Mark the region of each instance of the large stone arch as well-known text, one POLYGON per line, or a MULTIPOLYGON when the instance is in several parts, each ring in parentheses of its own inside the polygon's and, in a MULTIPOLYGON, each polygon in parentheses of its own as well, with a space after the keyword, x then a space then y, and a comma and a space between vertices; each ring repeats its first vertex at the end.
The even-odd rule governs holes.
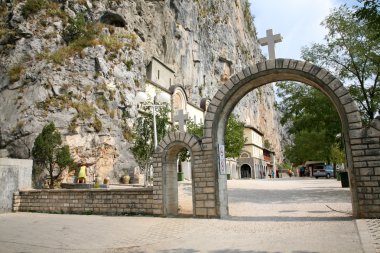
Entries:
MULTIPOLYGON (((207 211, 204 206, 210 205, 207 202, 209 197, 212 201, 212 206, 215 211, 215 194, 213 190, 214 184, 214 178, 207 175, 203 172, 203 154, 200 139, 190 134, 177 131, 178 132, 173 132, 166 136, 158 145, 153 156, 154 179, 153 184, 153 192, 154 196, 153 203, 153 214, 157 215, 166 216, 176 215, 178 210, 178 197, 177 166, 177 155, 183 147, 187 148, 191 156, 191 162, 193 198, 193 215, 200 217, 207 216, 207 211), (196 187, 208 187, 212 190, 209 195, 200 193, 196 191, 196 187), (209 177, 210 182, 207 181, 207 177, 209 177)), ((217 214, 214 210, 214 216, 217 214)))
MULTIPOLYGON (((277 59, 258 63, 233 76, 227 83, 220 87, 209 105, 205 119, 204 137, 202 141, 203 151, 203 160, 212 166, 203 169, 205 173, 213 177, 215 184, 215 210, 218 217, 228 216, 228 205, 226 181, 226 175, 221 175, 218 171, 218 157, 217 152, 218 144, 224 144, 224 134, 228 116, 239 101, 249 92, 265 84, 278 81, 298 81, 314 87, 323 92, 333 103, 340 117, 345 145, 347 164, 349 174, 354 217, 380 217, 380 131, 380 121, 378 117, 367 129, 362 127, 361 118, 357 106, 350 95, 341 82, 326 70, 307 62, 288 59, 277 59)), ((214 210, 208 209, 208 216, 212 216, 214 210)), ((201 193, 205 189, 196 189, 201 193)))

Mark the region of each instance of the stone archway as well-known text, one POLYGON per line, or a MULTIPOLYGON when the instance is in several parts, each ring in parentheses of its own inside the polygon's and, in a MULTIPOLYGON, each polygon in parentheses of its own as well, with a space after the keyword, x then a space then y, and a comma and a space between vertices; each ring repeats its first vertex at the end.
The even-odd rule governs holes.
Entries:
POLYGON ((332 102, 339 115, 342 126, 342 131, 345 144, 347 167, 349 174, 352 200, 353 216, 357 218, 380 218, 380 117, 376 118, 368 127, 363 128, 360 115, 357 106, 343 84, 326 70, 307 62, 288 59, 277 59, 258 63, 231 77, 229 81, 220 87, 208 107, 205 121, 204 136, 200 142, 194 137, 188 134, 179 132, 173 133, 166 137, 161 142, 154 155, 154 193, 153 213, 157 215, 167 215, 165 204, 165 198, 167 194, 164 175, 166 171, 170 171, 170 159, 174 154, 176 145, 187 146, 192 154, 193 186, 194 190, 193 201, 194 215, 198 217, 224 217, 228 215, 227 176, 219 173, 218 144, 224 144, 224 134, 228 117, 235 106, 247 93, 265 84, 278 81, 298 81, 316 88, 323 92, 332 102))
POLYGON ((332 102, 340 117, 345 145, 346 155, 352 196, 353 216, 359 218, 380 217, 380 118, 375 119, 369 127, 363 129, 359 112, 355 103, 349 93, 344 87, 341 82, 326 70, 307 62, 288 59, 277 59, 258 63, 235 75, 218 90, 211 102, 206 114, 205 121, 204 137, 202 143, 204 152, 211 152, 213 157, 207 161, 213 166, 207 168, 206 173, 213 173, 215 185, 215 202, 217 216, 222 217, 228 215, 228 205, 226 179, 226 175, 221 175, 218 171, 218 162, 217 149, 219 144, 224 144, 224 135, 228 116, 239 101, 249 92, 265 84, 278 81, 298 81, 316 88, 323 92, 332 102))
MULTIPOLYGON (((207 186, 209 183, 205 179, 207 175, 201 171, 203 171, 202 159, 203 155, 201 145, 201 141, 197 138, 188 133, 178 132, 179 131, 168 134, 164 139, 160 141, 153 157, 154 178, 153 185, 153 214, 165 216, 178 215, 178 193, 177 170, 177 155, 182 148, 187 148, 191 156, 191 162, 193 198, 193 216, 207 216, 207 212, 205 212, 204 205, 202 206, 200 202, 206 202, 208 198, 207 194, 205 195, 199 194, 194 190, 196 186, 207 186)), ((211 198, 214 199, 214 192, 212 192, 211 198)), ((214 210, 214 217, 216 214, 214 210)))

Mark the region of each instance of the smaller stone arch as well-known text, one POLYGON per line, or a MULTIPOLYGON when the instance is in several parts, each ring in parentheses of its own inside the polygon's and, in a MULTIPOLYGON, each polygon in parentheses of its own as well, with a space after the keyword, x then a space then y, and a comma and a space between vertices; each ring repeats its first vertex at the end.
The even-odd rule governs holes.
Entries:
POLYGON ((201 191, 194 191, 195 187, 200 185, 202 181, 206 176, 202 171, 202 148, 200 139, 188 133, 176 131, 171 133, 161 140, 157 147, 153 156, 153 165, 154 171, 153 190, 154 198, 152 208, 153 206, 153 214, 164 216, 174 216, 178 214, 178 200, 177 167, 177 155, 182 148, 187 148, 191 156, 191 160, 193 199, 193 215, 202 217, 207 215, 207 210, 204 210, 206 204, 204 203, 207 199, 207 194, 205 198, 201 191))

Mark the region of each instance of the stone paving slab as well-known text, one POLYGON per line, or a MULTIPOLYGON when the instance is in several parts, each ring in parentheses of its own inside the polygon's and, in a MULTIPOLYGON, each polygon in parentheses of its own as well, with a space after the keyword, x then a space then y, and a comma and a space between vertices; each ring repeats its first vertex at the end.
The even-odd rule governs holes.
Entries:
POLYGON ((227 219, 163 218, 139 216, 124 216, 114 217, 91 215, 68 215, 29 213, 16 213, 0 214, 0 253, 36 252, 41 253, 75 253, 79 252, 90 253, 122 252, 139 253, 159 252, 164 253, 182 252, 187 253, 199 252, 220 253, 273 253, 282 252, 299 253, 326 252, 359 253, 364 252, 359 236, 357 223, 349 214, 350 195, 348 190, 340 188, 335 180, 263 181, 253 180, 229 183, 230 209, 232 215, 227 219), (327 205, 331 207, 336 211, 329 209, 327 205))

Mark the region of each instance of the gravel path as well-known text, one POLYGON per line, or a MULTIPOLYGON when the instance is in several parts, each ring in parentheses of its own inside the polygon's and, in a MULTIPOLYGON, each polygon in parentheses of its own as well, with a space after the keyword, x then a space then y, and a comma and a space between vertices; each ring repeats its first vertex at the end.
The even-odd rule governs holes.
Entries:
MULTIPOLYGON (((230 253, 259 253, 290 252, 294 253, 329 252, 359 253, 363 252, 355 222, 348 213, 351 209, 349 190, 341 188, 338 182, 333 179, 309 179, 305 180, 293 179, 281 179, 277 180, 233 180, 228 182, 231 218, 222 220, 214 219, 136 217, 118 217, 24 213, 0 214, 0 252, 84 252, 88 253, 107 252, 131 252, 135 253, 152 252, 172 253, 177 252, 191 253, 195 252, 230 253)), ((181 202, 185 206, 191 192, 188 183, 180 184, 180 197, 186 197, 181 202)))

